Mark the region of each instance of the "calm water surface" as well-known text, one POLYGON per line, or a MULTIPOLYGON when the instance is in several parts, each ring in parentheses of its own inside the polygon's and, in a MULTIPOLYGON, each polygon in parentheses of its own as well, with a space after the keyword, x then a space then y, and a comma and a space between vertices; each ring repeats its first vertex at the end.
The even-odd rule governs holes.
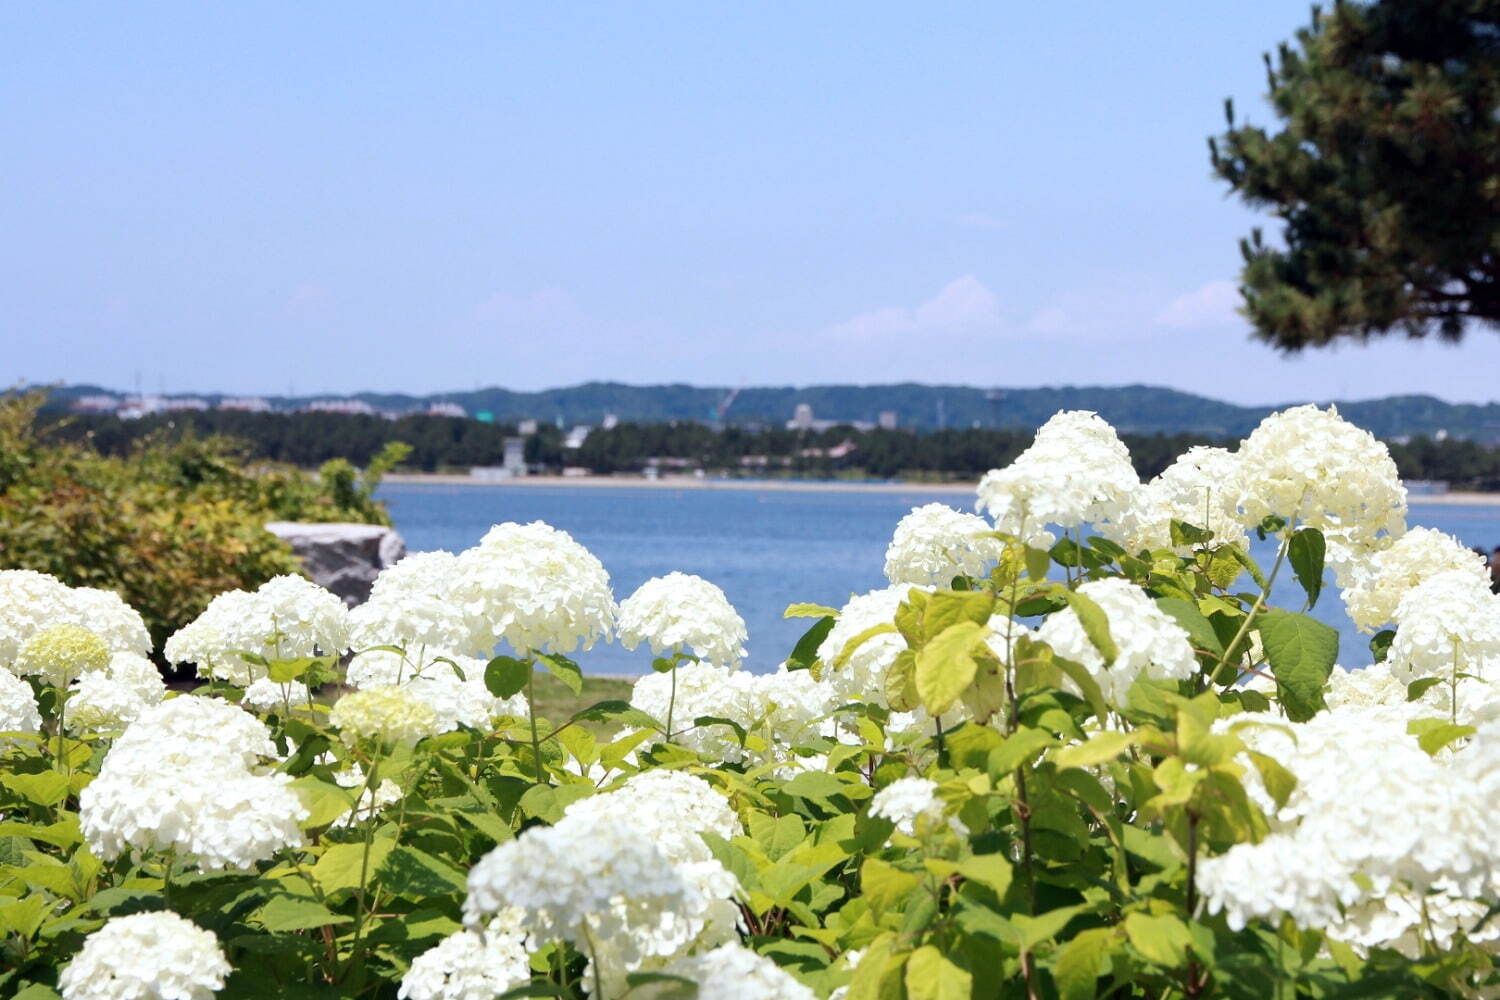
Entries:
MULTIPOLYGON (((788 602, 803 601, 839 606, 851 595, 886 585, 882 570, 885 550, 896 522, 914 506, 935 501, 966 510, 973 504, 967 495, 929 492, 865 493, 846 491, 725 490, 546 486, 385 484, 380 491, 411 551, 444 548, 455 552, 474 545, 494 522, 543 520, 570 533, 604 562, 620 600, 648 578, 676 570, 699 575, 721 586, 746 621, 749 633, 747 666, 758 671, 774 670, 810 623, 780 617, 788 602)), ((1408 522, 1448 531, 1469 545, 1491 548, 1500 543, 1500 506, 1412 504, 1408 522)), ((1352 667, 1370 662, 1366 639, 1345 618, 1336 591, 1328 590, 1314 613, 1341 631, 1341 662, 1352 667)), ((631 674, 649 671, 650 652, 602 645, 578 657, 586 672, 631 674)), ((1276 588, 1280 605, 1300 607, 1300 593, 1287 572, 1276 588)), ((1268 570, 1275 549, 1262 544, 1254 554, 1268 570)))

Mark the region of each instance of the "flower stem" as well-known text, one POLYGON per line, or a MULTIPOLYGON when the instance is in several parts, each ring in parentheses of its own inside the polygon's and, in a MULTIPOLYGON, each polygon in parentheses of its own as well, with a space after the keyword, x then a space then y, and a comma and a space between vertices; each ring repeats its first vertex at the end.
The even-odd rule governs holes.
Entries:
POLYGON ((537 784, 545 784, 545 777, 540 749, 540 741, 537 723, 534 691, 535 669, 534 663, 528 660, 529 671, 526 690, 527 696, 531 738, 537 784))

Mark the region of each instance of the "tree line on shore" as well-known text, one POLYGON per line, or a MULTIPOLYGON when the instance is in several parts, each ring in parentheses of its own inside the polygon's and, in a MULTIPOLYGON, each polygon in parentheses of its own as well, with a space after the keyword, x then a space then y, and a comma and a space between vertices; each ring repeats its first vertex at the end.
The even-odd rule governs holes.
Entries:
MULTIPOLYGON (((638 471, 657 461, 665 467, 703 468, 714 472, 819 477, 849 476, 971 479, 1011 461, 1032 439, 1031 429, 953 429, 921 433, 899 430, 859 430, 845 425, 823 430, 710 426, 696 421, 651 423, 623 422, 611 428, 594 428, 577 449, 565 447, 565 431, 546 423, 524 438, 526 463, 545 471, 577 466, 602 475, 638 471)), ((339 458, 363 467, 393 441, 412 449, 401 465, 410 470, 432 472, 501 464, 505 438, 517 436, 517 426, 418 414, 398 419, 331 413, 254 413, 213 411, 162 414, 129 421, 106 415, 51 415, 50 433, 65 441, 88 444, 103 455, 123 456, 147 440, 224 436, 241 441, 247 457, 311 467, 339 458)), ((1404 479, 1444 481, 1462 489, 1500 490, 1500 448, 1467 440, 1418 437, 1388 444, 1404 479)), ((1235 445, 1203 434, 1123 435, 1141 476, 1152 477, 1190 446, 1202 444, 1235 445)))

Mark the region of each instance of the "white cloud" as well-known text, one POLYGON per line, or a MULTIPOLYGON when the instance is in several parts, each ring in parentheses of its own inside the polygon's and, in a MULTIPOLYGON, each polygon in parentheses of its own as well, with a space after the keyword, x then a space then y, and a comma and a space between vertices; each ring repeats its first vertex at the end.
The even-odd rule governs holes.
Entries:
POLYGON ((1242 301, 1236 284, 1226 280, 1212 280, 1193 291, 1176 297, 1153 319, 1154 325, 1175 329, 1221 328, 1243 323, 1236 310, 1242 301))
POLYGON ((886 306, 858 315, 831 328, 833 334, 840 337, 865 340, 923 333, 946 332, 994 331, 1001 325, 998 298, 973 275, 964 275, 950 282, 931 298, 913 307, 886 306))

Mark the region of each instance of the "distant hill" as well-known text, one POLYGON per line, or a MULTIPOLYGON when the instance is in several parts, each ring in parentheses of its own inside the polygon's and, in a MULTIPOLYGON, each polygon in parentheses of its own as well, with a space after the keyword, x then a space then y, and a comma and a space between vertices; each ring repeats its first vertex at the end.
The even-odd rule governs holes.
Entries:
MULTIPOLYGON (((883 411, 895 412, 899 426, 927 430, 943 427, 1034 428, 1059 409, 1093 409, 1122 431, 1138 433, 1194 433, 1214 437, 1239 437, 1249 432, 1265 414, 1280 407, 1247 407, 1162 387, 1140 385, 995 388, 900 383, 885 385, 762 386, 739 389, 724 415, 725 423, 777 425, 791 418, 797 404, 809 404, 816 419, 875 424, 883 411)), ((623 421, 713 421, 731 389, 677 384, 639 386, 610 382, 591 383, 530 393, 497 388, 428 395, 364 393, 310 397, 264 396, 277 409, 294 409, 314 399, 354 399, 384 411, 413 411, 438 401, 461 404, 470 414, 488 410, 500 422, 528 419, 566 424, 599 424, 608 413, 623 421)), ((1384 438, 1438 434, 1490 443, 1500 441, 1500 404, 1452 404, 1431 396, 1411 396, 1338 402, 1339 410, 1349 419, 1384 438)), ((82 396, 121 393, 95 386, 66 386, 55 390, 54 405, 65 405, 82 396)), ((204 393, 198 396, 214 405, 224 394, 204 393)))

